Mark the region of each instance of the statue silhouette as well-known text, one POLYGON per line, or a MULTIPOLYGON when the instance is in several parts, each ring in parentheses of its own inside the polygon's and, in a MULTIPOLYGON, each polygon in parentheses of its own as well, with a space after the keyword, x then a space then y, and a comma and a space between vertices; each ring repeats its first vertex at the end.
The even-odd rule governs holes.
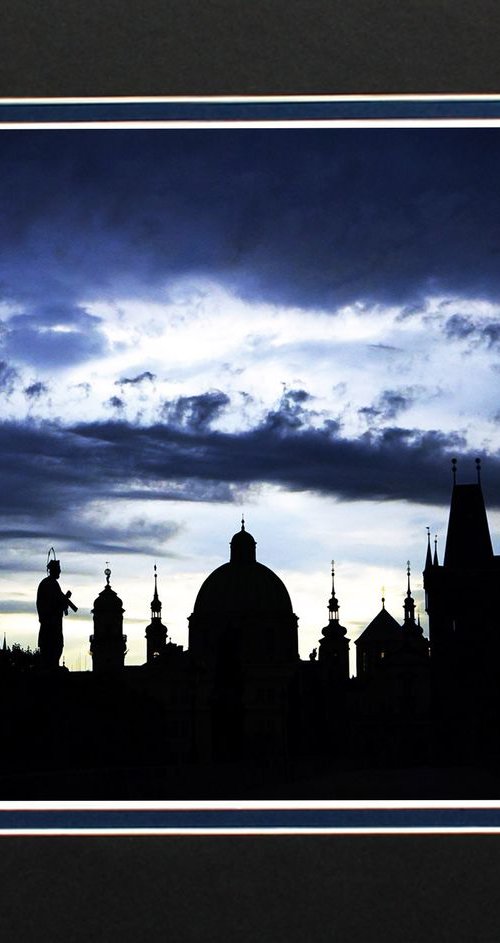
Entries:
POLYGON ((60 561, 53 559, 47 562, 48 575, 39 583, 36 602, 40 625, 38 640, 42 667, 49 669, 57 668, 63 649, 63 637, 62 620, 63 614, 67 615, 69 606, 75 613, 78 609, 70 600, 71 592, 63 593, 58 582, 61 572, 60 561))

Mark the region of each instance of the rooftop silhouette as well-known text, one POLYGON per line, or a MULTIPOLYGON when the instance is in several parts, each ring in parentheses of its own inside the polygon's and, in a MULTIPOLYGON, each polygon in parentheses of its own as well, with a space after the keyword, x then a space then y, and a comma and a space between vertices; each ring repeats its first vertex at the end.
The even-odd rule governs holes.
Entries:
POLYGON ((179 783, 180 770, 197 769, 198 784, 211 782, 212 795, 225 795, 230 767, 234 789, 255 788, 255 781, 289 783, 327 769, 334 778, 341 770, 401 768, 408 771, 402 790, 410 787, 411 769, 500 764, 497 732, 500 721, 500 647, 494 578, 500 565, 492 547, 479 471, 475 482, 457 483, 455 461, 445 555, 441 565, 428 533, 423 574, 430 638, 424 636, 412 594, 410 562, 401 581, 402 622, 387 610, 383 596, 381 609, 355 640, 357 675, 349 677, 349 637, 341 621, 333 560, 327 624, 318 630, 318 643, 307 659, 299 659, 298 623, 287 588, 275 572, 257 560, 255 540, 243 523, 230 542, 230 558, 206 577, 199 590, 189 620, 188 649, 173 643, 163 622, 156 563, 152 575, 151 619, 145 627, 145 660, 142 666, 126 666, 127 637, 123 632, 124 603, 111 584, 111 569, 105 567, 105 584, 92 605, 93 630, 90 636, 92 672, 70 672, 58 667, 63 649, 62 619, 70 600, 60 587, 61 565, 54 557, 39 588, 40 654, 9 648, 5 636, 0 658, 2 708, 11 721, 3 742, 0 794, 16 797, 15 781, 28 783, 37 770, 52 786, 59 775, 94 770, 93 796, 104 795, 110 771, 133 767, 136 796, 144 796, 152 769, 160 770, 158 788, 171 793, 168 777, 179 783), (39 717, 37 744, 27 741, 23 732, 28 716, 39 717))

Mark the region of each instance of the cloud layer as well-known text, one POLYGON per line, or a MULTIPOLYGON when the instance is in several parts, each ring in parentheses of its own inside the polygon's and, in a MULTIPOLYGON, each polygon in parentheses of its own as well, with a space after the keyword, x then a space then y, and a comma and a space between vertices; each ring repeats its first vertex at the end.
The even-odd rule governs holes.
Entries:
MULTIPOLYGON (((500 287, 499 157, 500 135, 497 129, 233 130, 219 131, 123 131, 13 132, 3 136, 0 163, 0 237, 3 248, 0 270, 1 298, 20 309, 7 325, 7 350, 22 356, 21 332, 33 332, 32 339, 43 344, 42 327, 51 333, 51 311, 62 310, 74 336, 59 339, 59 359, 84 357, 96 352, 102 342, 98 326, 78 307, 83 299, 163 293, 171 280, 187 274, 215 276, 241 296, 283 304, 332 309, 354 302, 416 304, 430 294, 458 293, 463 296, 492 297, 500 287)), ((57 346, 46 345, 43 356, 56 356, 57 346)))

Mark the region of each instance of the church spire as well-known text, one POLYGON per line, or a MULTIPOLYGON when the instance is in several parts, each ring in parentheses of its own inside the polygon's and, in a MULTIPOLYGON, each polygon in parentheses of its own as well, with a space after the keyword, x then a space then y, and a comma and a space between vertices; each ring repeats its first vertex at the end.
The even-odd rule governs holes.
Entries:
POLYGON ((161 621, 162 604, 158 596, 157 585, 157 567, 154 563, 154 594, 153 599, 151 603, 151 613, 152 619, 160 619, 161 621))
POLYGON ((154 563, 154 592, 151 604, 151 623, 146 627, 147 650, 147 663, 151 664, 159 657, 164 654, 167 642, 168 630, 161 620, 162 614, 162 604, 158 596, 157 575, 157 567, 154 563))
POLYGON ((329 612, 329 622, 333 621, 338 622, 339 620, 339 605, 338 600, 335 594, 334 579, 334 559, 331 562, 331 569, 332 583, 331 596, 329 600, 328 606, 329 612))
POLYGON ((427 548, 425 564, 424 568, 424 572, 430 570, 433 564, 431 551, 430 534, 430 529, 431 528, 427 527, 427 548))
POLYGON ((404 612, 404 627, 415 627, 415 603, 411 593, 410 578, 410 561, 407 561, 407 594, 403 604, 404 612))
POLYGON ((434 551, 433 562, 433 566, 439 566, 437 549, 438 537, 436 533, 434 540, 434 551))

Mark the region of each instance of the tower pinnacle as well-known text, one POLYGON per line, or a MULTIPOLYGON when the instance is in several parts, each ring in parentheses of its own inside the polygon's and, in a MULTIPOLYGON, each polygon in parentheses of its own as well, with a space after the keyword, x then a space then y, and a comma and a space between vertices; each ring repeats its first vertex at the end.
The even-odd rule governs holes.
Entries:
POLYGON ((334 579, 334 560, 331 560, 331 567, 332 585, 331 596, 328 604, 329 614, 329 622, 334 621, 338 622, 339 618, 339 605, 338 600, 335 594, 334 579))

